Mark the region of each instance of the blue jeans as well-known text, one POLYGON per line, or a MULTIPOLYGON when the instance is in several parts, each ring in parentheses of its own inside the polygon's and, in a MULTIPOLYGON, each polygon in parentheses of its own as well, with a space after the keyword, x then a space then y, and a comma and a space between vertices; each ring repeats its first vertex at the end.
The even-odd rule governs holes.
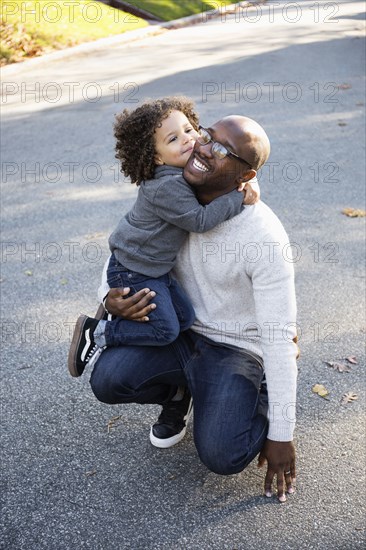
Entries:
POLYGON ((125 287, 130 287, 132 295, 146 287, 156 292, 155 302, 157 308, 149 313, 149 322, 140 323, 119 318, 107 322, 105 328, 105 337, 107 346, 138 345, 162 346, 173 342, 178 336, 180 332, 188 329, 193 323, 195 319, 195 313, 186 294, 177 282, 173 279, 169 273, 160 277, 153 278, 132 271, 122 266, 112 253, 107 272, 107 280, 110 288, 125 287))
POLYGON ((100 401, 110 404, 123 403, 157 403, 163 405, 171 400, 175 394, 178 386, 188 385, 194 401, 194 441, 202 462, 212 471, 219 474, 233 474, 242 471, 260 451, 265 441, 268 429, 268 423, 266 415, 267 405, 267 395, 262 386, 263 372, 260 362, 242 350, 230 348, 216 343, 189 330, 181 334, 174 343, 159 348, 130 346, 117 348, 107 348, 96 363, 90 381, 93 392, 100 401))

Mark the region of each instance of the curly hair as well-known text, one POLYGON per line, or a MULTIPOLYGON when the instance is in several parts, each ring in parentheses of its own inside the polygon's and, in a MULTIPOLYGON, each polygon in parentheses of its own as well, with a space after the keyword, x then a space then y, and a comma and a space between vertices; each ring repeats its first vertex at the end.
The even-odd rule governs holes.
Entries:
POLYGON ((155 158, 156 152, 154 135, 156 128, 160 126, 163 120, 168 117, 172 110, 181 111, 187 118, 195 130, 198 130, 199 119, 194 106, 194 102, 183 96, 173 96, 155 100, 147 101, 139 107, 132 111, 125 110, 116 116, 116 121, 114 125, 114 135, 116 139, 116 153, 115 157, 121 161, 121 171, 126 177, 130 177, 132 182, 138 185, 144 180, 152 178, 156 167, 155 158))

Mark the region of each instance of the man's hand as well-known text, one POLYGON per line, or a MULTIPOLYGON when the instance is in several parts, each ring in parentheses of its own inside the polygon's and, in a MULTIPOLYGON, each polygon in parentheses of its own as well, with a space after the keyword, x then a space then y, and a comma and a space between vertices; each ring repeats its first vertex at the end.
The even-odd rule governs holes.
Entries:
POLYGON ((105 305, 107 311, 113 315, 129 320, 144 322, 149 321, 148 313, 157 307, 155 304, 149 304, 150 300, 156 296, 156 293, 148 288, 141 290, 132 296, 126 297, 130 292, 130 288, 111 288, 108 294, 105 305))
POLYGON ((296 482, 295 457, 295 448, 292 442, 284 442, 274 441, 267 439, 259 456, 258 463, 260 469, 267 461, 267 471, 265 479, 265 494, 268 498, 272 496, 272 484, 275 474, 277 479, 277 494, 280 502, 286 502, 285 490, 284 488, 286 483, 287 492, 290 494, 296 492, 293 486, 296 482))

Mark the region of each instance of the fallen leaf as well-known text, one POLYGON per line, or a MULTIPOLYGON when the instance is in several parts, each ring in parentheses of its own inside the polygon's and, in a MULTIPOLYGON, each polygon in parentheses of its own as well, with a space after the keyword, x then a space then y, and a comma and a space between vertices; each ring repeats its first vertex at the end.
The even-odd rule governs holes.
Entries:
POLYGON ((60 278, 60 283, 61 285, 65 285, 68 284, 68 279, 64 278, 62 278, 61 280, 60 278))
POLYGON ((105 233, 101 232, 95 232, 97 233, 86 235, 85 234, 85 239, 89 240, 94 239, 100 238, 105 236, 105 233))
POLYGON ((115 427, 116 422, 121 418, 121 415, 119 415, 111 418, 108 422, 107 428, 107 432, 110 433, 111 429, 115 427))
POLYGON ((331 362, 325 361, 326 364, 335 370, 342 373, 343 372, 350 372, 351 370, 351 368, 347 365, 345 363, 331 362))
POLYGON ((347 83, 343 83, 338 85, 337 84, 337 88, 341 90, 345 90, 350 89, 353 87, 349 84, 347 83))
POLYGON ((347 361, 352 364, 357 364, 357 361, 356 356, 350 356, 346 358, 347 361))
POLYGON ((26 270, 25 269, 24 274, 28 276, 32 276, 33 274, 34 273, 30 270, 26 270))
POLYGON ((348 208, 344 208, 342 211, 342 213, 350 217, 365 217, 366 215, 366 211, 361 209, 348 208))
POLYGON ((88 477, 95 475, 98 472, 95 470, 90 470, 92 471, 85 472, 85 475, 88 477))
POLYGON ((358 395, 353 392, 348 392, 344 394, 341 401, 341 404, 346 404, 350 402, 354 401, 358 399, 358 395))
POLYGON ((312 386, 312 391, 320 396, 320 397, 325 398, 329 394, 328 390, 322 385, 320 384, 316 384, 312 386))
POLYGON ((338 125, 342 127, 347 126, 347 123, 342 121, 340 121, 339 120, 338 125))

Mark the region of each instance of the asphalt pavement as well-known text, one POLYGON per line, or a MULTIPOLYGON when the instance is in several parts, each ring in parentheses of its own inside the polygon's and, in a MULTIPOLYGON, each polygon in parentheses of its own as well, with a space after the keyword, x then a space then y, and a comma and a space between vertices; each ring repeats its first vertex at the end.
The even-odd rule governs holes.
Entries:
POLYGON ((342 215, 342 208, 365 209, 364 68, 364 2, 302 2, 292 3, 272 2, 230 14, 222 7, 218 17, 176 30, 161 29, 154 35, 127 42, 125 38, 24 64, 2 70, 2 141, 1 408, 1 548, 8 550, 113 550, 185 550, 344 549, 365 548, 365 327, 364 218, 342 215), (263 496, 264 473, 253 464, 240 474, 226 477, 209 472, 198 459, 190 427, 186 437, 177 447, 162 451, 149 445, 149 428, 159 412, 159 406, 106 405, 95 400, 89 385, 89 373, 76 380, 68 375, 66 361, 72 326, 80 312, 95 313, 100 272, 108 253, 107 238, 121 216, 131 207, 137 190, 118 173, 112 129, 114 114, 125 108, 134 108, 144 99, 180 93, 195 99, 204 126, 235 112, 252 117, 264 126, 272 143, 271 159, 260 175, 262 198, 282 220, 295 250, 301 356, 299 363, 298 418, 296 434, 298 477, 297 492, 283 504, 263 496), (323 384, 329 392, 325 399, 311 392, 314 384, 323 384), (350 372, 339 372, 326 362, 348 364, 350 372), (341 404, 347 391, 357 398, 341 404))

